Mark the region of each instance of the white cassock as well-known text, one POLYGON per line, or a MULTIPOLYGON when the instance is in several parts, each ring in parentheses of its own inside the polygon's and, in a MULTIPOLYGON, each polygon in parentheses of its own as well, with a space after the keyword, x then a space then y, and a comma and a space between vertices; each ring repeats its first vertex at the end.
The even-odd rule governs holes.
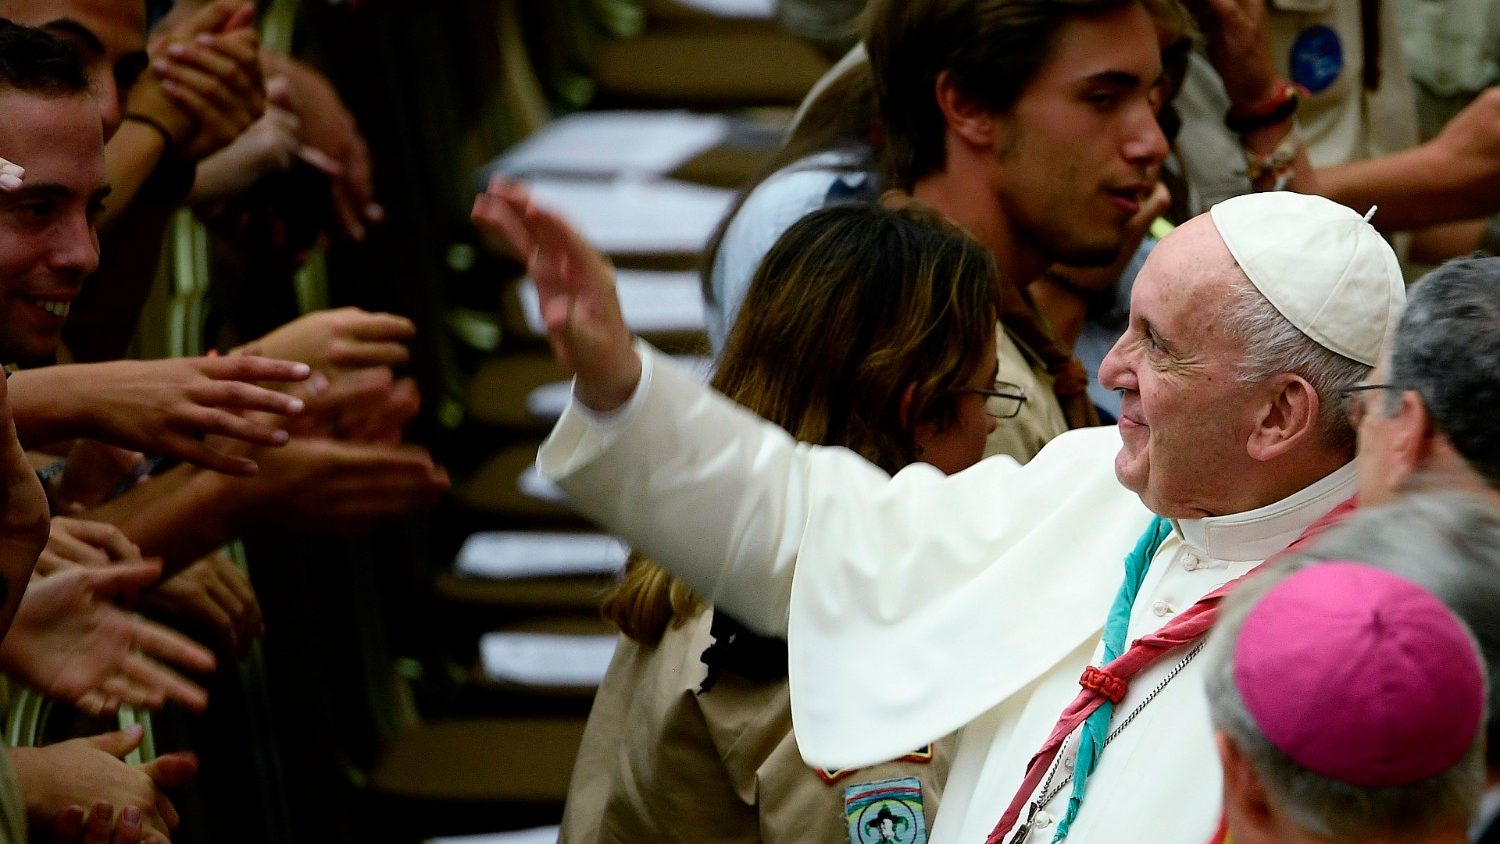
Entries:
MULTIPOLYGON (((1103 622, 1122 578, 1124 558, 1153 518, 1134 494, 1118 485, 1112 465, 1121 443, 1114 427, 1064 433, 1024 467, 1001 455, 951 477, 918 463, 892 477, 845 449, 807 446, 713 392, 641 343, 642 384, 626 407, 604 418, 571 404, 540 451, 539 467, 571 494, 579 510, 657 561, 747 626, 789 638, 793 723, 806 762, 824 768, 857 767, 893 758, 961 728, 957 754, 931 838, 932 842, 982 842, 1009 803, 1032 757, 1078 690, 1081 670, 1097 658, 1103 622)), ((1201 686, 1201 663, 1193 661, 1105 748, 1068 841, 1207 843, 1219 822, 1221 779, 1201 686)), ((1179 521, 1154 558, 1132 611, 1127 642, 1156 629, 1204 595, 1283 548, 1355 491, 1352 464, 1281 502, 1243 514, 1179 521)), ((1175 652, 1137 677, 1113 716, 1116 727, 1182 658, 1175 652)), ((1053 784, 1069 774, 1075 745, 1069 741, 1053 784)), ((1059 817, 1069 789, 1043 809, 1059 817)), ((1050 841, 1052 829, 1037 829, 1031 841, 1050 841)))

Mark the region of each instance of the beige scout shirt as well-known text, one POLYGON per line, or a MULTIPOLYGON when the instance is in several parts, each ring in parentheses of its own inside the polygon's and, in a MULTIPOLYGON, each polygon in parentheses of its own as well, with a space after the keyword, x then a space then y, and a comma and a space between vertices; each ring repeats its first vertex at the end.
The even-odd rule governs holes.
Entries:
MULTIPOLYGON (((1323 74, 1338 70, 1324 89, 1315 92, 1299 107, 1298 118, 1312 165, 1322 167, 1400 152, 1418 143, 1416 112, 1399 33, 1396 4, 1390 0, 1380 2, 1380 85, 1373 91, 1364 90, 1364 50, 1360 0, 1267 0, 1269 39, 1274 70, 1285 78, 1301 81, 1310 74, 1308 61, 1296 61, 1300 39, 1321 35, 1324 48, 1334 42, 1314 30, 1326 27, 1338 45, 1339 62, 1323 62, 1323 74)), ((1177 153, 1202 208, 1251 191, 1239 139, 1222 124, 1230 103, 1217 74, 1202 55, 1193 55, 1183 88, 1175 102, 1184 122, 1176 143, 1177 153)))
MULTIPOLYGON (((1113 478, 1118 432, 1102 427, 1064 434, 1023 467, 1002 456, 950 477, 918 464, 890 477, 844 450, 803 446, 677 371, 642 344, 645 367, 641 386, 627 408, 602 420, 571 406, 542 448, 538 466, 571 493, 577 506, 753 627, 789 636, 793 717, 801 750, 811 764, 858 766, 960 728, 958 749, 931 839, 935 842, 982 841, 1008 802, 1029 760, 1075 693, 1081 669, 1097 656, 1101 626, 1121 577, 1121 561, 1150 521, 1151 514, 1113 478)), ((1104 752, 1070 841, 1207 841, 1219 819, 1221 782, 1196 663, 1189 664, 1104 752)), ((1285 500, 1248 513, 1175 523, 1176 529, 1155 556, 1132 613, 1128 637, 1139 637, 1284 546, 1354 492, 1354 467, 1347 466, 1285 500)), ((1130 712, 1173 668, 1170 658, 1139 676, 1116 712, 1130 712)))
POLYGON ((996 428, 987 436, 984 456, 1007 455, 1022 463, 1027 462, 1055 437, 1069 429, 1053 389, 1053 380, 1034 354, 1028 354, 1001 326, 997 331, 998 380, 1019 385, 1028 399, 1015 417, 997 420, 996 428))
POLYGON ((560 840, 562 844, 605 842, 771 842, 848 843, 851 826, 860 833, 884 805, 893 817, 902 817, 897 840, 909 844, 922 841, 935 816, 954 741, 948 739, 906 759, 851 771, 818 772, 802 760, 792 735, 789 694, 786 681, 754 682, 724 671, 708 694, 696 694, 707 672, 700 656, 710 644, 711 609, 668 631, 654 649, 623 637, 595 701, 571 780, 560 840), (900 783, 917 792, 881 805, 859 806, 858 795, 882 783, 900 783))

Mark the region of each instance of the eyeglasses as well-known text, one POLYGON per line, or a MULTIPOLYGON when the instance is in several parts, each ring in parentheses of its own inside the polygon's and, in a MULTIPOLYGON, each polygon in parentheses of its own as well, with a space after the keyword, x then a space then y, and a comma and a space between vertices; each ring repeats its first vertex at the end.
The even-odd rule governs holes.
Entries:
POLYGON ((984 389, 972 388, 959 391, 978 394, 985 397, 985 409, 987 414, 996 419, 1012 418, 1019 414, 1027 399, 1023 388, 1016 384, 997 380, 992 389, 984 389))
POLYGON ((1390 384, 1373 383, 1371 384, 1358 384, 1339 389, 1339 395, 1343 401, 1345 412, 1352 427, 1356 429, 1360 427, 1366 411, 1363 394, 1370 391, 1399 389, 1396 385, 1390 384))

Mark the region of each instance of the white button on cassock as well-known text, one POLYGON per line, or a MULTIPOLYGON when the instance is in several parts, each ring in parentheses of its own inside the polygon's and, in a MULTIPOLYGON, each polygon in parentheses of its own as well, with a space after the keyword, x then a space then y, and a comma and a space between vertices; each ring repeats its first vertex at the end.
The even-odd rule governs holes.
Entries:
POLYGON ((1171 605, 1165 601, 1155 601, 1152 606, 1152 611, 1159 617, 1164 617, 1173 613, 1174 611, 1171 605))

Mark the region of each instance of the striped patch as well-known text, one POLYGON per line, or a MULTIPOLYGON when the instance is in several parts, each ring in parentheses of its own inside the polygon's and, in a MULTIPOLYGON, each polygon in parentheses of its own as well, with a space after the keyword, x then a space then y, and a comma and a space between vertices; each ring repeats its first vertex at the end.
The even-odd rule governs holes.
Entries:
MULTIPOLYGON (((862 769, 856 768, 844 768, 836 769, 814 768, 816 773, 827 785, 832 785, 862 769)), ((911 762, 921 764, 929 764, 933 758, 933 746, 929 743, 918 750, 891 761, 898 762, 911 762)))
POLYGON ((850 844, 927 844, 927 834, 923 806, 921 782, 915 776, 846 786, 845 792, 845 810, 848 823, 850 844))

